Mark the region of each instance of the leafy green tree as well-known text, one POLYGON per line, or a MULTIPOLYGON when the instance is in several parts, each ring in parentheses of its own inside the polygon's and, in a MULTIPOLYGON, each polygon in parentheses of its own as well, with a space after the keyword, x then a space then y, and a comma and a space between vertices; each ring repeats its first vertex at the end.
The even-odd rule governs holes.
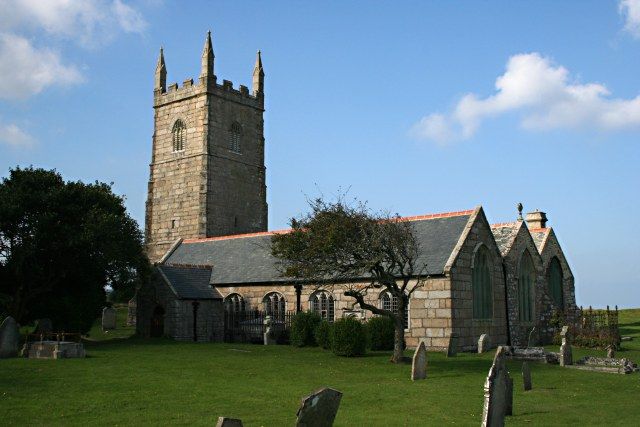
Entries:
POLYGON ((99 183, 65 182, 58 172, 29 167, 25 169, 18 168, 10 170, 9 176, 0 182, 0 303, 4 311, 24 324, 38 318, 47 317, 52 319, 55 329, 60 330, 87 332, 105 304, 105 289, 107 285, 121 293, 131 293, 139 283, 147 278, 150 270, 143 248, 143 236, 137 224, 126 212, 123 198, 114 194, 110 185, 99 183))
POLYGON ((301 280, 319 287, 339 283, 348 287, 344 294, 351 297, 365 310, 393 319, 395 329, 394 338, 394 351, 391 361, 395 363, 402 361, 404 346, 404 321, 410 295, 427 280, 426 264, 419 262, 420 249, 411 224, 397 216, 373 213, 362 203, 347 204, 342 198, 330 203, 321 198, 310 202, 311 211, 299 218, 291 220, 291 232, 277 234, 272 237, 272 253, 279 261, 279 268, 283 276, 301 280), (389 292, 397 301, 397 311, 388 310, 367 302, 366 293, 376 290, 377 294, 381 289, 389 292))

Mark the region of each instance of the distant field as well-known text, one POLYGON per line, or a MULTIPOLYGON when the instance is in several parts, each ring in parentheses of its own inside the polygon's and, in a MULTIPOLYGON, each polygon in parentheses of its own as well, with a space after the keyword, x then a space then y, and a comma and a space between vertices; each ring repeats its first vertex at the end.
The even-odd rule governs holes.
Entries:
MULTIPOLYGON (((299 349, 286 346, 178 343, 163 339, 145 340, 123 338, 132 332, 131 328, 105 334, 95 327, 89 335, 98 341, 85 344, 90 357, 83 360, 0 360, 0 425, 160 425, 175 424, 212 426, 219 415, 241 418, 249 426, 293 425, 300 398, 321 386, 331 386, 345 393, 336 421, 336 426, 433 425, 451 424, 478 426, 481 418, 483 385, 493 354, 464 354, 448 359, 441 354, 429 354, 428 380, 410 382, 410 366, 388 364, 389 353, 374 353, 363 358, 345 359, 316 348, 299 349)), ((507 419, 508 425, 639 425, 640 374, 620 375, 587 372, 540 364, 531 366, 534 390, 522 392, 521 363, 509 363, 514 383, 514 416, 507 419)), ((624 343, 618 356, 640 361, 640 309, 620 311, 622 334, 634 336, 634 341, 624 343)), ((604 355, 603 351, 573 349, 576 357, 588 354, 604 355)), ((120 312, 119 327, 126 321, 120 312)))

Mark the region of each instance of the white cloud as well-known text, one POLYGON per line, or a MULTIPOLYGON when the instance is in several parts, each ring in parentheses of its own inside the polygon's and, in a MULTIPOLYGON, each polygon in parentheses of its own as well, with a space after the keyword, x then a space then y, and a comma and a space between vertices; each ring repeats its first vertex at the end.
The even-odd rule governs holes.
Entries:
POLYGON ((0 33, 0 84, 0 98, 9 99, 23 99, 41 92, 44 88, 53 85, 69 85, 83 82, 83 77, 76 67, 69 65, 64 65, 56 52, 48 49, 41 49, 34 47, 28 39, 12 34, 0 33))
POLYGON ((624 30, 630 33, 634 37, 640 39, 640 0, 620 0, 618 5, 618 9, 620 13, 624 16, 625 20, 624 30))
POLYGON ((0 14, 0 28, 6 31, 27 30, 38 32, 44 31, 48 34, 64 39, 75 41, 85 47, 94 47, 109 41, 118 31, 140 33, 147 27, 147 23, 139 12, 129 5, 124 3, 120 0, 109 1, 105 0, 0 0, 0 6, 2 10, 12 12, 0 14))
POLYGON ((538 53, 512 55, 507 64, 505 73, 497 78, 495 83, 496 94, 481 99, 475 94, 467 94, 459 101, 451 113, 447 115, 436 113, 425 116, 412 128, 411 133, 418 138, 436 141, 443 144, 451 141, 471 138, 484 120, 511 112, 520 112, 522 126, 528 130, 573 129, 587 129, 614 130, 640 126, 640 95, 630 100, 611 98, 608 90, 604 85, 597 83, 580 84, 571 81, 567 68, 553 64, 551 60, 542 56, 538 53))
POLYGON ((19 147, 23 148, 32 146, 35 142, 34 138, 14 124, 0 124, 0 143, 3 143, 13 147, 19 147))

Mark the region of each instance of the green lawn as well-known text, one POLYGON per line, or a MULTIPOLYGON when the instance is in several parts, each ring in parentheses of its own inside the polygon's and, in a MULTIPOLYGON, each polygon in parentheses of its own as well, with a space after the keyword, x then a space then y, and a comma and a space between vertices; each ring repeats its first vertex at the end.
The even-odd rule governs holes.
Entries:
MULTIPOLYGON (((103 334, 97 328, 90 335, 99 341, 87 343, 88 359, 50 360, 0 359, 0 425, 79 425, 83 424, 126 425, 153 424, 214 425, 219 415, 241 418, 247 426, 293 425, 300 398, 317 388, 331 386, 345 393, 335 425, 480 425, 483 399, 483 385, 493 354, 462 354, 449 359, 440 354, 429 354, 428 380, 411 383, 409 365, 390 365, 387 354, 377 353, 363 358, 345 359, 315 348, 299 349, 283 346, 178 343, 163 339, 153 340, 121 339, 125 331, 103 334)), ((640 374, 622 375, 588 372, 541 364, 531 364, 534 390, 522 392, 521 363, 509 363, 514 383, 514 416, 507 419, 508 425, 637 425, 639 417, 640 374)), ((640 310, 622 311, 623 335, 634 335, 634 341, 626 342, 619 355, 640 362, 640 310)), ((589 354, 604 355, 603 351, 573 349, 576 357, 589 354)))

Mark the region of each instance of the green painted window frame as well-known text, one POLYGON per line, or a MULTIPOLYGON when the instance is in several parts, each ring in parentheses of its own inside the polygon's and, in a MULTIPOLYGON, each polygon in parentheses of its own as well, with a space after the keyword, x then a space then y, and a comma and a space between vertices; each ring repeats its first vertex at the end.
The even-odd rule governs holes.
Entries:
POLYGON ((493 290, 491 278, 491 261, 488 250, 485 246, 481 246, 475 253, 472 272, 472 285, 473 319, 491 319, 493 316, 493 290))
POLYGON ((553 257, 550 262, 549 266, 548 283, 549 289, 549 293, 552 299, 559 309, 564 309, 563 286, 563 276, 562 267, 560 262, 557 257, 553 257))
POLYGON ((534 287, 536 279, 536 274, 532 258, 529 252, 525 251, 522 255, 519 268, 518 291, 518 302, 519 320, 523 322, 533 322, 534 318, 534 287))

